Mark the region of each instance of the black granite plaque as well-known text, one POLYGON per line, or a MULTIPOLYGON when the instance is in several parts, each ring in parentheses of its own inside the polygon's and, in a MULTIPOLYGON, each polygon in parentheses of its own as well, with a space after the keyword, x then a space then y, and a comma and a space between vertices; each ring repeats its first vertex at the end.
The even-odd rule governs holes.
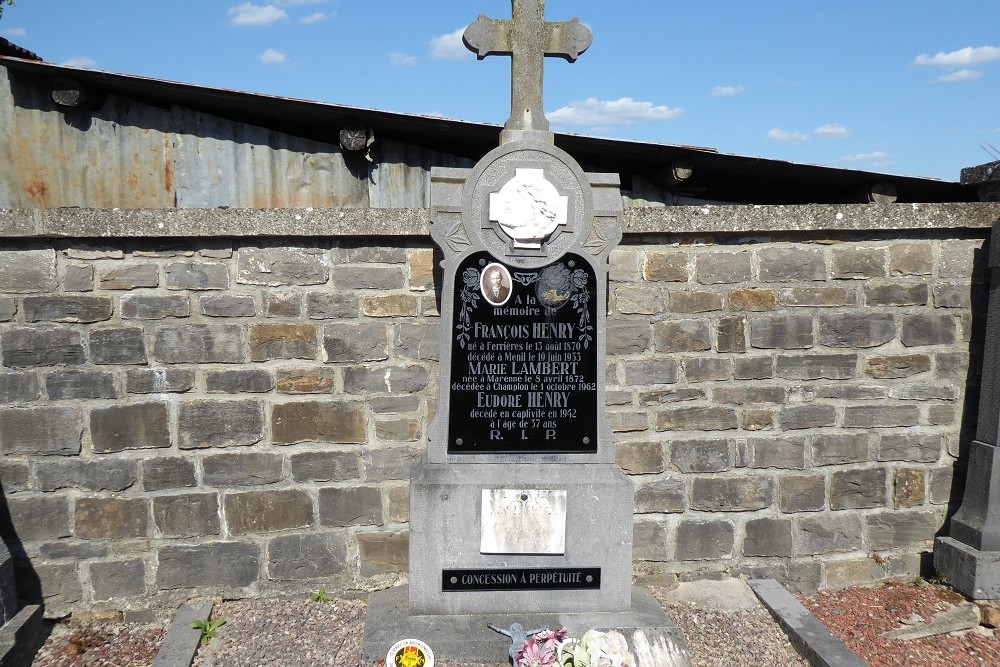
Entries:
POLYGON ((453 309, 455 325, 452 335, 448 453, 455 454, 528 453, 592 453, 597 451, 597 361, 596 302, 597 285, 594 270, 584 258, 570 253, 543 268, 526 270, 504 265, 485 251, 470 255, 458 268, 453 309))
POLYGON ((550 590, 579 590, 600 589, 601 581, 601 567, 590 568, 474 569, 446 569, 442 571, 442 589, 446 592, 477 591, 550 590))

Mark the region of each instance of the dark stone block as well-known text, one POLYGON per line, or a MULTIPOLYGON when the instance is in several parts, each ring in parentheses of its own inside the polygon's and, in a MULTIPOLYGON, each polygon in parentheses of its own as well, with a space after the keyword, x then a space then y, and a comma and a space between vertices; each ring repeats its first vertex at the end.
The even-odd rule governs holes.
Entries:
POLYGON ((265 424, 262 402, 252 400, 199 400, 182 403, 179 408, 178 421, 178 446, 182 449, 194 449, 216 447, 248 446, 263 440, 265 424))
POLYGON ((0 405, 9 405, 21 403, 28 403, 38 400, 41 396, 41 387, 36 373, 29 371, 25 372, 0 373, 0 405))
POLYGON ((363 393, 367 392, 388 393, 412 393, 421 391, 427 387, 429 379, 428 371, 424 366, 411 365, 407 366, 373 367, 353 367, 345 369, 344 386, 345 391, 349 393, 363 393))
POLYGON ((865 517, 872 550, 878 551, 931 544, 943 523, 943 517, 933 510, 922 511, 895 511, 869 515, 865 517))
POLYGON ((824 475, 812 474, 803 474, 801 475, 782 475, 779 479, 779 509, 785 513, 812 512, 822 511, 826 504, 826 483, 824 475))
POLYGON ((688 389, 668 389, 653 391, 643 392, 639 394, 639 401, 642 406, 649 407, 666 404, 698 400, 704 398, 706 394, 705 389, 686 388, 688 389))
POLYGON ((157 530, 161 536, 171 538, 185 538, 220 534, 219 502, 217 493, 192 493, 152 498, 152 507, 154 522, 157 530))
POLYGON ((0 493, 7 495, 25 491, 29 489, 30 477, 30 471, 27 463, 20 463, 0 462, 0 493))
POLYGON ((928 288, 926 284, 907 285, 897 284, 870 286, 865 286, 866 306, 923 306, 929 302, 928 288))
POLYGON ((92 498, 82 497, 76 499, 74 516, 75 536, 84 539, 118 539, 147 537, 148 509, 146 501, 141 498, 122 498, 106 497, 92 498))
POLYGON ((147 363, 147 358, 143 330, 139 328, 122 328, 98 330, 90 332, 89 339, 91 358, 94 364, 129 365, 147 363))
POLYGON ((172 368, 154 368, 152 369, 130 369, 126 371, 126 391, 131 394, 170 393, 183 393, 189 391, 194 387, 195 372, 191 370, 172 368))
POLYGON ((664 447, 662 443, 654 442, 639 442, 629 441, 618 443, 615 453, 615 461, 626 473, 634 475, 643 474, 656 474, 665 471, 665 464, 664 447))
POLYGON ((359 299, 350 293, 332 292, 311 292, 307 294, 306 301, 307 312, 310 319, 351 319, 359 317, 359 299))
POLYGON ((17 303, 16 299, 8 297, 0 297, 0 322, 8 322, 13 320, 17 312, 17 303))
POLYGON ((856 434, 828 434, 812 436, 810 450, 810 457, 814 465, 836 465, 861 462, 869 460, 869 435, 862 433, 856 434))
POLYGON ((119 397, 113 374, 108 372, 86 371, 71 371, 56 371, 48 373, 45 378, 46 390, 50 400, 89 399, 111 399, 119 397))
POLYGON ((79 579, 79 563, 40 563, 31 565, 27 572, 15 565, 15 581, 20 599, 41 599, 49 613, 68 614, 70 610, 82 597, 82 590, 79 579))
POLYGON ((724 472, 732 468, 732 457, 730 444, 728 440, 690 440, 688 441, 675 441, 670 444, 670 462, 678 470, 684 473, 724 472))
POLYGON ((167 289, 190 290, 223 290, 229 288, 229 270, 225 264, 217 263, 183 262, 169 263, 165 268, 166 283, 167 289))
POLYGON ((844 409, 844 420, 843 424, 845 428, 889 428, 914 426, 919 423, 920 415, 919 406, 849 406, 844 409))
POLYGON ((822 354, 812 355, 808 354, 799 356, 779 355, 777 359, 777 376, 785 379, 800 380, 834 379, 838 380, 848 379, 854 376, 856 372, 858 356, 854 354, 822 354))
POLYGON ((23 298, 24 317, 26 322, 35 322, 92 323, 110 319, 113 311, 113 300, 109 297, 75 296, 37 296, 23 298))
POLYGON ((885 468, 875 468, 871 469, 858 469, 832 472, 830 479, 830 505, 833 510, 885 507, 887 499, 887 477, 885 468))
MULTIPOLYGON (((643 264, 643 280, 657 282, 685 282, 689 280, 688 258, 685 252, 647 252, 645 256, 645 260, 643 264)), ((617 259, 631 258, 634 262, 634 256, 618 248, 612 255, 613 260, 617 259)), ((620 277, 630 283, 639 277, 631 272, 618 271, 619 274, 626 273, 620 277)))
POLYGON ((60 493, 55 495, 15 496, 6 499, 7 517, 0 515, 0 532, 5 540, 11 544, 31 541, 63 538, 71 536, 68 498, 60 493))
POLYGON ((3 365, 10 367, 50 366, 61 365, 78 365, 85 363, 85 355, 81 334, 77 331, 65 329, 45 329, 21 328, 3 332, 0 337, 3 365))
POLYGON ((331 402, 308 402, 277 404, 272 407, 272 434, 274 442, 281 444, 291 444, 310 441, 340 443, 363 443, 367 441, 367 419, 363 403, 350 401, 331 402))
POLYGON ((388 339, 385 325, 377 322, 363 324, 347 323, 331 324, 324 326, 324 361, 331 362, 353 362, 380 361, 388 359, 388 339))
POLYGON ((169 419, 168 409, 165 403, 144 403, 116 405, 91 410, 91 432, 95 453, 108 453, 134 449, 146 449, 165 448, 170 446, 169 419))
POLYGON ((760 518, 747 521, 743 549, 744 555, 748 557, 774 557, 787 558, 792 556, 792 521, 784 519, 760 518))
POLYGON ((886 277, 886 251, 881 248, 838 248, 833 251, 833 269, 832 274, 835 279, 858 279, 886 277))
POLYGON ((784 403, 787 398, 787 391, 784 387, 760 385, 750 385, 752 386, 719 387, 713 389, 713 398, 715 402, 724 404, 743 405, 784 403))
POLYGON ((647 351, 652 341, 652 326, 648 319, 623 318, 613 318, 608 321, 606 338, 607 344, 607 354, 613 356, 636 355, 647 351))
POLYGON ((637 561, 664 561, 668 560, 666 530, 662 523, 655 521, 635 521, 633 527, 633 559, 637 561))
POLYGON ((645 386, 671 384, 677 383, 679 376, 679 367, 676 360, 660 358, 633 360, 628 361, 623 364, 625 372, 625 381, 628 386, 645 386))
POLYGON ((769 356, 763 356, 761 357, 739 358, 734 359, 734 379, 739 380, 760 380, 774 378, 774 359, 769 356))
POLYGON ((853 288, 835 287, 807 287, 805 288, 787 288, 779 291, 779 300, 783 305, 791 307, 828 307, 826 308, 857 305, 858 301, 857 293, 853 288))
POLYGON ((758 253, 760 268, 760 281, 765 282, 819 281, 827 280, 828 272, 823 250, 778 247, 761 249, 758 253))
MULTIPOLYGON (((437 361, 439 356, 441 335, 439 326, 436 322, 429 324, 400 324, 395 326, 394 331, 393 345, 396 355, 401 358, 422 361, 437 361)), ((336 325, 328 325, 324 331, 329 331, 330 327, 336 325)))
POLYGON ((781 408, 779 417, 782 429, 787 430, 799 430, 825 427, 834 425, 836 420, 836 407, 828 405, 797 405, 793 406, 785 406, 781 408))
POLYGON ((635 500, 636 513, 640 514, 657 513, 680 513, 686 511, 685 496, 685 485, 683 480, 678 477, 637 485, 635 500))
POLYGON ((70 264, 64 266, 62 273, 62 282, 64 291, 71 292, 88 292, 93 291, 95 283, 94 278, 94 269, 92 265, 78 265, 70 264))
POLYGON ((361 475, 358 454, 351 452, 303 452, 290 456, 292 477, 295 482, 340 482, 359 479, 361 475))
MULTIPOLYGON (((223 506, 229 533, 233 535, 258 534, 306 527, 312 525, 313 513, 313 505, 308 493, 297 489, 254 491, 242 493, 229 493, 225 495, 223 506)), ((322 516, 322 494, 320 508, 322 516)))
POLYGON ((194 461, 188 458, 176 457, 155 457, 144 459, 140 462, 143 487, 146 492, 195 487, 197 483, 194 461))
POLYGON ((381 491, 376 487, 354 487, 352 488, 323 488, 319 490, 319 514, 320 524, 324 526, 339 527, 366 525, 383 525, 383 505, 381 491))
POLYGON ((724 303, 723 295, 713 292, 681 291, 670 291, 669 296, 669 310, 678 313, 702 313, 722 310, 724 303))
POLYGON ((266 361, 276 359, 316 359, 319 349, 317 339, 318 327, 310 324, 300 324, 269 323, 250 326, 250 352, 252 361, 266 361))
POLYGON ((405 287, 405 278, 403 267, 399 266, 388 267, 362 266, 346 266, 340 265, 333 273, 333 284, 336 289, 345 292, 353 290, 396 290, 405 287))
POLYGON ((845 514, 827 514, 796 517, 795 555, 815 555, 838 552, 848 552, 860 550, 863 544, 863 532, 862 517, 855 512, 845 514))
POLYGON ((661 431, 691 430, 696 431, 713 431, 732 430, 739 427, 735 410, 731 408, 709 406, 703 407, 675 408, 661 411, 656 414, 656 430, 661 431))
POLYGON ((203 472, 202 485, 206 487, 254 486, 276 483, 281 480, 284 460, 280 455, 259 452, 240 454, 233 453, 208 456, 202 460, 203 472))
POLYGON ((202 315, 210 317, 228 318, 253 317, 257 314, 256 304, 253 297, 249 295, 204 295, 199 300, 202 315))
POLYGON ((55 250, 51 248, 17 248, 19 249, 0 250, 0 284, 5 292, 16 293, 32 293, 53 291, 56 287, 56 261, 55 250))
POLYGON ((727 317, 720 319, 718 326, 718 333, 717 348, 720 353, 734 353, 741 354, 746 352, 747 348, 746 334, 747 324, 747 319, 743 316, 736 316, 734 317, 727 317))
POLYGON ((820 343, 828 347, 853 348, 868 348, 880 346, 894 339, 897 333, 894 315, 877 313, 852 312, 829 315, 820 315, 819 320, 819 331, 820 343))
POLYGON ((945 448, 945 443, 941 434, 927 434, 916 433, 912 434, 893 434, 880 436, 877 457, 879 461, 900 461, 929 463, 938 461, 945 448))
POLYGON ((193 324, 176 326, 164 326, 156 332, 153 345, 154 357, 162 363, 240 363, 246 361, 247 347, 242 328, 238 325, 212 325, 193 324))
MULTIPOLYGON (((319 248, 282 246, 261 248, 245 247, 239 249, 237 264, 237 283, 274 286, 303 285, 313 285, 326 283, 329 278, 329 261, 326 250, 319 248)), ((357 287, 351 283, 350 288, 357 287)))
POLYGON ((44 559, 59 560, 67 560, 87 561, 109 557, 111 550, 107 544, 77 541, 61 540, 55 542, 47 543, 40 545, 39 552, 44 559))
POLYGON ((732 360, 725 358, 708 357, 710 358, 689 358, 684 361, 685 378, 692 383, 710 381, 720 381, 730 379, 732 375, 732 360))
POLYGON ((805 466, 805 438, 753 438, 748 441, 750 452, 750 467, 758 469, 769 468, 802 470, 805 466))
POLYGON ((112 290, 130 290, 138 288, 153 288, 159 286, 159 270, 157 264, 147 264, 118 266, 100 273, 98 280, 98 284, 101 289, 112 290))
POLYGON ((719 284, 747 282, 752 279, 751 253, 744 251, 739 252, 714 253, 710 252, 698 254, 695 261, 697 281, 702 284, 719 284))
POLYGON ((206 390, 211 393, 228 393, 232 394, 253 393, 266 393, 274 389, 275 381, 270 371, 265 369, 241 369, 239 370, 210 371, 206 372, 206 390))
POLYGON ((159 565, 156 576, 156 585, 160 589, 211 587, 236 588, 248 586, 258 580, 260 553, 256 544, 237 542, 217 542, 188 546, 163 546, 158 553, 159 565))
POLYGON ((0 446, 4 455, 77 455, 81 450, 81 442, 83 429, 82 416, 79 410, 75 408, 50 406, 43 408, 0 408, 0 446))
POLYGON ((753 348, 764 349, 805 349, 814 346, 813 325, 812 317, 804 315, 775 315, 750 318, 750 343, 753 348))
POLYGON ((678 523, 676 539, 676 559, 682 561, 705 560, 713 560, 731 557, 735 544, 735 528, 729 521, 703 521, 685 520, 678 523))
POLYGON ((920 314, 907 316, 903 319, 901 333, 901 340, 904 346, 911 347, 933 345, 949 345, 955 343, 957 336, 957 323, 955 317, 949 314, 941 315, 920 314))
POLYGON ((375 439, 382 442, 414 442, 420 439, 422 431, 422 424, 420 419, 415 417, 402 417, 394 419, 376 421, 375 426, 375 439))
POLYGON ((130 295, 121 297, 121 318, 126 319, 138 319, 155 320, 171 318, 185 318, 190 316, 190 298, 185 295, 166 296, 144 295, 130 295))
POLYGON ((742 476, 738 477, 696 477, 692 483, 691 509, 714 512, 743 512, 764 509, 772 505, 774 498, 774 484, 772 479, 758 476, 742 476))
POLYGON ((388 480, 398 480, 409 479, 411 471, 421 458, 421 450, 405 447, 395 447, 393 448, 367 450, 361 455, 365 480, 372 482, 380 482, 388 480))
POLYGON ((343 572, 347 561, 347 544, 345 536, 341 534, 310 534, 281 536, 271 539, 268 544, 268 576, 270 580, 291 581, 329 577, 343 572))
POLYGON ((92 563, 90 567, 90 579, 95 601, 106 600, 120 600, 144 595, 146 591, 145 578, 145 570, 143 561, 138 559, 130 560, 92 563))
POLYGON ((712 329, 710 320, 700 320, 689 319, 688 320, 666 321, 654 323, 654 344, 656 352, 683 352, 704 351, 712 349, 712 329))
POLYGON ((66 488, 74 488, 92 491, 108 491, 121 492, 131 487, 137 482, 137 468, 135 460, 108 460, 90 461, 73 458, 70 459, 38 463, 35 468, 36 486, 39 491, 53 491, 66 488))

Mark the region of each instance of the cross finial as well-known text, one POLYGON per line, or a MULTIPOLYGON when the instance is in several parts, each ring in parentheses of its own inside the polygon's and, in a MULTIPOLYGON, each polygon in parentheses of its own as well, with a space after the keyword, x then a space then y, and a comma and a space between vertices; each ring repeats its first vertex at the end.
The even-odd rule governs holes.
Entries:
POLYGON ((502 143, 519 138, 526 132, 544 132, 550 141, 549 125, 543 111, 543 70, 544 56, 561 57, 573 63, 592 43, 592 32, 576 18, 562 22, 545 22, 544 17, 545 0, 512 0, 512 20, 496 20, 482 15, 466 29, 463 38, 465 45, 481 59, 491 55, 508 55, 512 57, 511 73, 511 115, 505 124, 502 143))

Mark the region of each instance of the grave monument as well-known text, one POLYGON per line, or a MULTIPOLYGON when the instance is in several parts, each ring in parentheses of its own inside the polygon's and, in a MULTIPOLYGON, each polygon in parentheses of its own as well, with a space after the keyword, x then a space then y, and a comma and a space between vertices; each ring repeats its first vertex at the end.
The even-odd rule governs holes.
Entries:
POLYGON ((617 174, 586 174, 570 155, 557 148, 542 109, 543 60, 547 56, 574 60, 591 45, 591 31, 578 21, 546 22, 543 0, 512 0, 512 20, 481 17, 465 31, 464 42, 480 58, 506 54, 512 59, 511 114, 501 134, 501 143, 472 169, 434 169, 431 176, 431 236, 444 253, 438 412, 429 428, 427 452, 410 482, 409 585, 371 596, 364 645, 365 660, 379 658, 395 640, 410 636, 428 642, 437 655, 464 661, 496 661, 509 641, 486 626, 586 630, 594 628, 644 629, 683 645, 683 638, 645 589, 632 587, 633 484, 616 464, 610 428, 605 419, 605 332, 609 254, 621 239, 622 202, 617 174))

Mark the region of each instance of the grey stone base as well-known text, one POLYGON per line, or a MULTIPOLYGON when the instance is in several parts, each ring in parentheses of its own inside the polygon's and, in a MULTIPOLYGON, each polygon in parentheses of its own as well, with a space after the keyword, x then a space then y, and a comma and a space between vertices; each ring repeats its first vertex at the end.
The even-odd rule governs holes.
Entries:
POLYGON ((182 605, 178 610, 156 656, 153 667, 189 667, 192 663, 199 646, 201 638, 201 631, 192 627, 192 622, 196 620, 201 621, 207 621, 213 607, 213 602, 205 601, 196 606, 182 605))
POLYGON ((0 667, 27 667, 31 665, 36 653, 44 641, 47 633, 43 631, 43 618, 42 607, 38 605, 28 605, 23 608, 10 620, 0 628, 0 667))
POLYGON ((487 628, 487 622, 506 629, 516 622, 528 629, 547 627, 554 630, 565 628, 575 637, 590 629, 617 629, 631 641, 631 632, 642 629, 651 642, 659 635, 686 651, 688 646, 682 632, 667 616, 649 592, 644 587, 634 587, 631 592, 632 608, 625 612, 548 613, 452 615, 411 616, 408 612, 408 585, 374 593, 369 597, 362 650, 362 664, 367 667, 379 659, 384 659, 389 648, 400 639, 418 639, 427 643, 435 654, 435 660, 462 662, 503 664, 508 661, 510 642, 508 638, 487 628))
POLYGON ((934 566, 937 571, 947 576, 951 586, 964 595, 977 600, 1000 600, 1000 551, 981 551, 950 537, 942 537, 937 539, 934 552, 934 566))

